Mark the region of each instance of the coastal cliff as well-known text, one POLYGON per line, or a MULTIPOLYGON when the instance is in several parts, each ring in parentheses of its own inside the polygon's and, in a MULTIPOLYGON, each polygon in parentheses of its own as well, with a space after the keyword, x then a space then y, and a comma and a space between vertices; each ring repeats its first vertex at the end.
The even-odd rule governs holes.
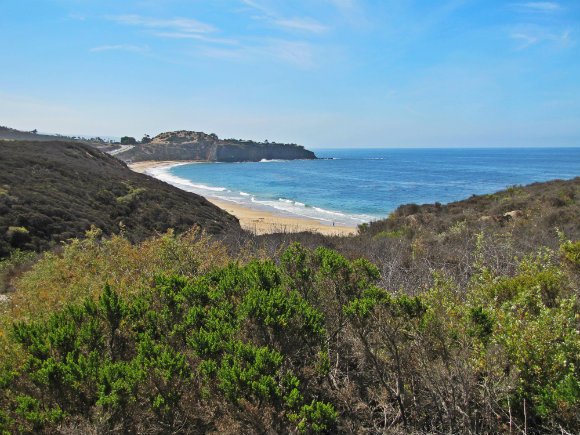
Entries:
POLYGON ((137 144, 116 155, 126 162, 133 162, 151 160, 192 160, 226 162, 236 162, 268 160, 279 159, 284 160, 307 159, 316 159, 315 153, 295 144, 288 144, 248 141, 232 139, 220 139, 214 134, 208 134, 200 132, 184 131, 162 133, 152 138, 150 142, 137 144))

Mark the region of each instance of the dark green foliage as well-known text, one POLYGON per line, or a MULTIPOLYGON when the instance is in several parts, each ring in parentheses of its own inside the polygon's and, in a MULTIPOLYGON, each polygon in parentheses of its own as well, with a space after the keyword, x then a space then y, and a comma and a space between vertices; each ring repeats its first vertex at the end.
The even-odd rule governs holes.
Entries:
POLYGON ((70 238, 81 237, 93 224, 108 235, 119 232, 122 227, 128 237, 134 241, 165 231, 171 227, 181 233, 196 224, 211 233, 219 233, 231 229, 239 228, 234 218, 195 194, 188 193, 146 176, 132 172, 120 161, 86 145, 70 142, 0 142, 0 258, 6 257, 16 249, 35 251, 47 250, 70 238))
POLYGON ((493 331, 493 321, 490 314, 482 307, 472 307, 469 312, 470 319, 472 323, 472 328, 470 332, 472 334, 478 338, 483 342, 487 344, 491 335, 493 331))
POLYGON ((313 401, 312 403, 302 406, 299 413, 290 415, 291 420, 298 422, 297 429, 301 432, 307 432, 309 429, 313 432, 325 432, 330 431, 336 427, 335 422, 338 416, 338 415, 334 408, 331 404, 313 401))
POLYGON ((33 394, 26 402, 16 399, 15 411, 4 419, 44 431, 66 416, 82 417, 109 429, 135 430, 146 426, 160 431, 173 430, 182 424, 209 425, 216 424, 208 418, 214 406, 233 415, 256 408, 260 417, 247 423, 252 431, 268 425, 290 427, 294 424, 302 431, 323 432, 333 427, 338 416, 332 405, 323 401, 303 387, 318 376, 319 354, 324 348, 323 316, 294 290, 284 284, 292 280, 271 262, 253 262, 243 267, 233 265, 195 280, 187 280, 177 277, 159 278, 153 289, 129 300, 122 299, 110 286, 106 287, 98 302, 68 307, 54 314, 45 322, 17 323, 13 329, 13 337, 24 349, 27 359, 19 374, 6 381, 9 390, 19 391, 22 385, 33 394))
MULTIPOLYGON (((12 340, 21 346, 23 359, 19 365, 4 364, 0 372, 0 430, 50 432, 78 425, 99 432, 218 433, 388 433, 391 429, 409 433, 509 433, 509 428, 528 428, 529 433, 550 433, 557 429, 573 433, 580 425, 580 346, 577 275, 566 254, 574 251, 574 242, 565 242, 560 251, 566 263, 557 264, 558 256, 546 249, 522 259, 510 275, 496 275, 475 251, 474 273, 465 289, 442 273, 434 274, 432 286, 415 296, 381 288, 379 269, 365 259, 350 260, 329 248, 307 249, 295 243, 280 255, 278 264, 270 260, 234 263, 194 278, 162 276, 134 297, 123 297, 107 285, 98 300, 63 307, 43 321, 17 322, 12 329, 12 340)), ((478 249, 486 248, 480 237, 478 249)))
POLYGON ((136 139, 133 137, 123 136, 122 138, 121 136, 120 143, 123 145, 136 145, 137 143, 136 139))
POLYGON ((16 399, 16 407, 15 414, 22 418, 31 426, 21 426, 17 429, 21 430, 30 428, 33 431, 38 431, 48 424, 60 421, 64 416, 62 412, 58 407, 51 409, 45 409, 42 405, 40 401, 28 396, 18 396, 16 399))

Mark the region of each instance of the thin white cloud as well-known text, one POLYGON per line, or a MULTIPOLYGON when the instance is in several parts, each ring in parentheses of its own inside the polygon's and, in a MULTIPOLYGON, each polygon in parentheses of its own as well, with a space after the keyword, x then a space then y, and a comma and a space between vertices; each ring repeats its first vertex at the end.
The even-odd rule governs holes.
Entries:
POLYGON ((274 24, 285 29, 303 31, 313 33, 323 33, 329 30, 328 27, 320 23, 315 20, 308 18, 292 18, 290 19, 278 19, 273 21, 274 24))
POLYGON ((105 45, 94 47, 89 50, 91 52, 119 51, 133 52, 138 53, 142 53, 148 51, 148 46, 139 46, 127 44, 119 44, 117 45, 105 45))
POLYGON ((138 15, 121 15, 108 17, 111 20, 126 25, 138 26, 142 27, 160 29, 167 29, 171 31, 195 34, 203 34, 215 32, 216 28, 211 25, 194 19, 177 17, 178 18, 166 19, 161 19, 145 17, 138 15))
POLYGON ((215 44, 234 45, 238 45, 240 42, 234 39, 210 37, 202 34, 182 32, 154 32, 153 35, 163 38, 174 39, 187 39, 200 41, 215 44))
POLYGON ((265 15, 269 16, 274 15, 271 10, 259 3, 253 0, 240 0, 242 4, 258 11, 265 15))
POLYGON ((519 32, 515 32, 510 35, 511 38, 519 42, 517 49, 524 49, 536 44, 541 40, 535 35, 527 33, 519 32))
POLYGON ((200 54, 213 58, 238 61, 248 61, 265 60, 281 62, 303 69, 310 69, 316 66, 316 55, 314 46, 307 42, 270 39, 269 40, 259 41, 254 44, 241 45, 235 48, 223 48, 205 47, 200 50, 200 54))
POLYGON ((525 10, 529 12, 533 12, 546 13, 555 12, 561 10, 562 8, 560 4, 556 2, 529 2, 525 3, 518 3, 514 5, 519 9, 525 10))
POLYGON ((313 33, 323 33, 329 30, 329 27, 310 17, 297 17, 289 18, 281 16, 270 8, 255 0, 240 0, 242 4, 261 14, 252 18, 265 21, 272 26, 283 30, 313 33))
POLYGON ((567 29, 558 31, 535 26, 521 26, 518 28, 514 29, 510 35, 512 39, 518 42, 517 49, 522 50, 537 45, 545 43, 550 43, 561 48, 568 47, 573 44, 571 29, 567 29))

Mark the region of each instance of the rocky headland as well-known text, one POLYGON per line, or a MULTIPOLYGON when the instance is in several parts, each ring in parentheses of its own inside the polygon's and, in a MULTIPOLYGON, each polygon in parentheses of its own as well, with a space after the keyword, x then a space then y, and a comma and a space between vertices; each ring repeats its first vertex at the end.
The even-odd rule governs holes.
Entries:
POLYGON ((138 143, 115 155, 126 162, 134 162, 151 160, 166 161, 195 160, 213 162, 242 162, 249 161, 274 160, 316 159, 316 155, 302 146, 294 144, 286 144, 271 142, 257 142, 248 140, 232 139, 221 139, 216 135, 190 131, 163 132, 153 138, 147 143, 138 143))

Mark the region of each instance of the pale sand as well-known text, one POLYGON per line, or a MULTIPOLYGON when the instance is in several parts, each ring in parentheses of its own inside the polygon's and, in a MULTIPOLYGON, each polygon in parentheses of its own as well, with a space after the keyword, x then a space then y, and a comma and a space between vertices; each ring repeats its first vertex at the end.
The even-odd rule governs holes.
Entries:
POLYGON ((159 168, 178 165, 183 164, 200 163, 200 161, 195 161, 146 161, 131 163, 127 166, 134 171, 140 173, 145 173, 149 169, 159 168))
MULTIPOLYGON (((243 228, 257 235, 277 233, 315 232, 320 234, 342 236, 355 235, 357 231, 356 227, 336 226, 330 226, 320 221, 312 219, 295 217, 290 217, 279 215, 263 210, 244 207, 232 202, 209 198, 205 198, 210 202, 238 218, 242 227, 243 228)), ((140 173, 145 173, 149 169, 173 166, 177 164, 196 163, 200 163, 195 161, 146 161, 128 164, 129 168, 140 173)))

